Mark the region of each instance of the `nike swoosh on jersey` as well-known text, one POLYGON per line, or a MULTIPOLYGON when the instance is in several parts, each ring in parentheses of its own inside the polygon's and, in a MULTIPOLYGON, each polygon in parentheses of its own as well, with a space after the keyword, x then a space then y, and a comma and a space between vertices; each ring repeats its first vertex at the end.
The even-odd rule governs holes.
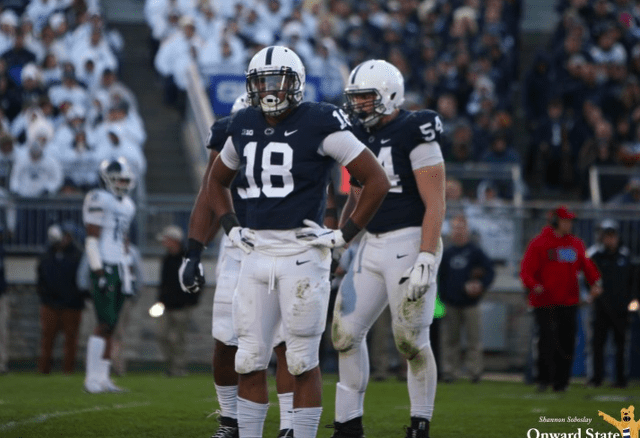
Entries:
POLYGON ((286 131, 284 132, 284 136, 287 137, 293 134, 298 131, 297 128, 296 130, 290 131, 286 131))
POLYGON ((404 258, 404 257, 408 256, 408 254, 404 254, 404 255, 397 254, 396 257, 398 259, 404 258))
POLYGON ((310 260, 300 261, 296 260, 296 265, 299 266, 307 263, 311 261, 310 260))
POLYGON ((381 145, 382 144, 385 144, 391 140, 392 139, 384 139, 380 140, 381 145))

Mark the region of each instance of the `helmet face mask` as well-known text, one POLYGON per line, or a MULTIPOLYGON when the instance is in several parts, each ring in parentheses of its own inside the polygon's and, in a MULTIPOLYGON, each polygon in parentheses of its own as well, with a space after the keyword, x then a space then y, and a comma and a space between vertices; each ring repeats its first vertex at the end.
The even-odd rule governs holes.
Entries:
POLYGON ((247 96, 252 106, 259 106, 264 114, 271 116, 277 116, 283 113, 289 108, 297 106, 303 99, 305 80, 305 69, 299 57, 290 49, 280 46, 272 46, 263 49, 252 58, 246 76, 247 96))
POLYGON ((347 112, 352 118, 360 120, 366 128, 373 127, 378 123, 382 116, 391 114, 404 103, 404 80, 399 70, 391 64, 382 60, 370 60, 362 63, 352 70, 349 77, 348 84, 345 90, 346 103, 345 108, 347 112), (373 97, 373 105, 366 100, 373 97))
POLYGON ((128 194, 135 184, 135 179, 125 159, 121 157, 116 160, 106 160, 101 163, 100 168, 100 176, 104 185, 107 190, 117 197, 120 198, 128 194))
POLYGON ((368 128, 376 125, 379 120, 384 114, 384 106, 379 92, 375 89, 361 89, 352 91, 345 93, 346 100, 345 107, 346 112, 354 119, 360 120, 363 125, 368 128))

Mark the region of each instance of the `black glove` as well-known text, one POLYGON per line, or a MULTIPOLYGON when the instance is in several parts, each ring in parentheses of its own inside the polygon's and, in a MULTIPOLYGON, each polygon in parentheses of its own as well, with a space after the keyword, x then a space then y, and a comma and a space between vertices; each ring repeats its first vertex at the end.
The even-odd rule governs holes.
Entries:
POLYGON ((179 278, 181 287, 184 292, 191 293, 196 293, 200 291, 205 282, 203 271, 203 266, 199 258, 194 258, 184 257, 179 270, 179 278))

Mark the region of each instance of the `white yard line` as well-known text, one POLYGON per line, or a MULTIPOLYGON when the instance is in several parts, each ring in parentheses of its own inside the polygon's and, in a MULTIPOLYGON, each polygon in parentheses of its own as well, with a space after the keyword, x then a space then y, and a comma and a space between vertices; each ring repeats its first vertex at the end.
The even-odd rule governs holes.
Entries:
POLYGON ((51 419, 65 416, 78 415, 90 412, 105 411, 110 410, 125 409, 146 406, 150 405, 150 402, 131 402, 133 403, 115 404, 111 406, 95 406, 87 408, 69 411, 56 411, 54 412, 41 414, 31 418, 19 421, 11 421, 0 425, 0 431, 7 431, 23 425, 26 425, 42 423, 51 419))

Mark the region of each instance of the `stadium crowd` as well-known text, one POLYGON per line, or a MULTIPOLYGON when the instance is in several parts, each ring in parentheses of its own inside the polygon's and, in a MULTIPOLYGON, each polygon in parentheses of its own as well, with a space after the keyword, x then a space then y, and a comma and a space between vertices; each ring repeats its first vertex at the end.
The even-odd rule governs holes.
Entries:
POLYGON ((5 2, 0 15, 0 165, 3 191, 19 197, 34 198, 61 193, 84 193, 98 185, 98 165, 102 160, 125 156, 140 179, 146 172, 144 149, 146 134, 133 92, 117 78, 124 44, 120 33, 107 27, 102 15, 99 1, 36 0, 29 2, 5 2))

